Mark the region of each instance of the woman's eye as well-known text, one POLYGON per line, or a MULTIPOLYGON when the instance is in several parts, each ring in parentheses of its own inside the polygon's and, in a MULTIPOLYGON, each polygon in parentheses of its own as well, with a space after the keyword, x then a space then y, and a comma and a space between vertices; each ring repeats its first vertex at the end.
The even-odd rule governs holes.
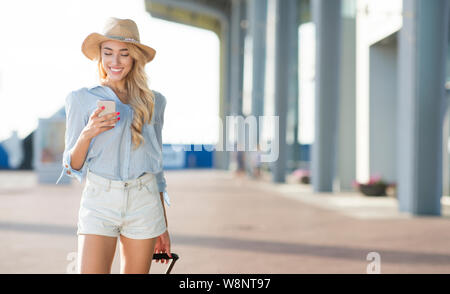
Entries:
MULTIPOLYGON (((108 56, 112 54, 108 53, 104 53, 104 55, 108 55, 108 56)), ((130 56, 128 55, 120 55, 124 57, 130 56)))

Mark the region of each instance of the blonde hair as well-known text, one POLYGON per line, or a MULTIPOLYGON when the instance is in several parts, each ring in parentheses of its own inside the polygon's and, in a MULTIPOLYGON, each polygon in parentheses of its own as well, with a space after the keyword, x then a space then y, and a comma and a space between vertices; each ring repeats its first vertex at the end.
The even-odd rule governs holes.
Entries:
MULTIPOLYGON (((132 44, 124 42, 124 43, 128 49, 130 55, 133 59, 133 65, 130 71, 125 78, 125 83, 129 99, 128 104, 133 108, 134 112, 133 120, 131 124, 131 133, 132 139, 135 149, 139 147, 142 142, 144 142, 144 138, 142 135, 142 130, 144 123, 149 123, 151 122, 154 110, 155 99, 155 95, 149 88, 147 84, 147 75, 145 71, 145 55, 138 47, 132 44)), ((98 67, 100 81, 101 79, 102 84, 106 82, 107 74, 103 67, 101 54, 99 54, 98 67)), ((99 45, 99 50, 102 48, 99 45)))

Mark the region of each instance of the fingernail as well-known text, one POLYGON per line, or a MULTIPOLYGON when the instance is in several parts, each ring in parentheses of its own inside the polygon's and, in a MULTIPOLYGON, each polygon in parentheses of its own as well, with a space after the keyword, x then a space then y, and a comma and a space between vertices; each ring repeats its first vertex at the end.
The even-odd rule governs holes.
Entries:
POLYGON ((120 120, 120 117, 118 117, 118 120, 120 120))
POLYGON ((118 115, 121 113, 119 112, 115 113, 118 115))
POLYGON ((102 106, 101 109, 105 109, 105 106, 102 106))

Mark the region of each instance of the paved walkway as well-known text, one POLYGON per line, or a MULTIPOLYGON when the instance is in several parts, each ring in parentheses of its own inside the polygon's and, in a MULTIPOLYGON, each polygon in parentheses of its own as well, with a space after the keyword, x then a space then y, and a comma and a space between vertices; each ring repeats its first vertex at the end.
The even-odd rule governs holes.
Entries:
MULTIPOLYGON (((166 175, 172 204, 167 211, 173 251, 181 256, 172 273, 365 273, 368 265, 367 255, 372 251, 381 254, 381 273, 450 273, 450 222, 448 210, 449 206, 444 206, 443 217, 413 217, 398 213, 395 199, 388 197, 382 198, 364 197, 357 194, 313 194, 308 185, 292 184, 273 184, 267 181, 255 181, 243 178, 237 179, 229 172, 210 170, 192 170, 188 171, 167 171, 166 175)), ((38 185, 35 173, 0 171, 0 273, 66 273, 73 263, 77 249, 76 227, 80 196, 83 185, 74 181, 72 186, 38 185)), ((112 273, 119 273, 119 252, 117 247, 112 273)), ((165 265, 153 263, 151 273, 163 273, 165 265)))

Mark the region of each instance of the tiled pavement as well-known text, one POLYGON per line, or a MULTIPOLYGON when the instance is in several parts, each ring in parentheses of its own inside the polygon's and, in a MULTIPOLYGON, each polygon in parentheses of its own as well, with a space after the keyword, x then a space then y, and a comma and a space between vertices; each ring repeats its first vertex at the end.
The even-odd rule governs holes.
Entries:
MULTIPOLYGON (((395 199, 390 197, 379 198, 365 197, 355 194, 313 194, 308 185, 292 184, 273 184, 267 181, 256 181, 243 178, 235 178, 230 172, 211 170, 191 170, 187 171, 166 171, 168 190, 172 203, 171 207, 166 207, 173 250, 181 256, 172 273, 365 273, 369 262, 366 258, 369 252, 379 252, 381 259, 381 273, 450 273, 450 224, 448 206, 444 206, 443 217, 414 217, 398 213, 395 199)), ((37 185, 35 172, 0 171, 0 273, 65 273, 75 257, 71 252, 77 252, 76 226, 80 197, 83 186, 74 180, 71 186, 37 185)), ((112 273, 119 273, 119 249, 118 245, 112 273)), ((165 269, 164 265, 153 263, 151 273, 162 273, 165 269)))

